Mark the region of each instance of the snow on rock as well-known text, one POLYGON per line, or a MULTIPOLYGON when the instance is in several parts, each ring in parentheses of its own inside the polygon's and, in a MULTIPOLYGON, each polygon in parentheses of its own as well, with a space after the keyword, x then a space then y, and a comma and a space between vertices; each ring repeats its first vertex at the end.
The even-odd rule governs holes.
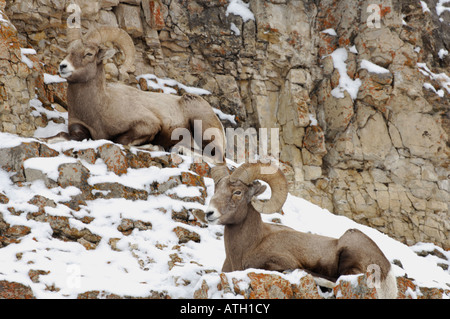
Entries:
POLYGON ((350 47, 349 50, 351 53, 358 54, 358 53, 357 49, 355 45, 354 45, 350 47))
POLYGON ((331 28, 327 29, 320 32, 323 33, 333 36, 337 36, 337 34, 335 30, 331 28))
POLYGON ((316 115, 310 114, 308 114, 310 121, 310 126, 317 126, 318 124, 317 120, 315 116, 316 115))
POLYGON ((177 87, 183 90, 188 93, 200 95, 208 95, 212 93, 204 89, 194 87, 190 87, 180 83, 175 80, 171 79, 163 79, 159 78, 155 75, 151 74, 142 74, 136 77, 139 82, 141 86, 141 89, 145 90, 156 91, 160 91, 167 94, 176 94, 179 92, 173 87, 177 87), (146 84, 147 87, 142 87, 142 84, 146 84))
POLYGON ((254 14, 253 14, 249 8, 249 4, 244 2, 241 0, 230 0, 226 12, 226 17, 230 14, 236 15, 242 17, 244 23, 245 22, 249 20, 255 20, 254 14))
POLYGON ((423 11, 423 13, 428 12, 432 13, 431 12, 430 9, 428 7, 427 3, 424 1, 420 1, 421 6, 423 11))
POLYGON ((34 55, 38 53, 33 49, 27 48, 21 48, 21 61, 27 65, 30 69, 33 68, 33 63, 26 55, 32 54, 34 55))
POLYGON ((440 97, 444 97, 444 91, 442 89, 436 90, 433 85, 427 82, 426 81, 423 85, 423 87, 434 92, 435 93, 440 97))
POLYGON ((439 17, 443 12, 448 11, 450 11, 450 7, 448 5, 450 3, 450 0, 439 0, 439 1, 436 5, 436 12, 439 17), (446 5, 444 4, 448 4, 446 5))
POLYGON ((230 28, 233 33, 237 36, 240 36, 241 34, 240 30, 239 29, 234 23, 230 23, 230 28))
MULTIPOLYGON (((41 178, 30 180, 30 176, 3 168, 0 172, 0 190, 7 200, 0 207, 0 218, 9 227, 26 227, 30 231, 14 238, 0 236, 0 261, 2 265, 0 280, 17 282, 30 287, 37 298, 73 298, 87 291, 98 290, 123 296, 149 296, 153 290, 168 294, 172 297, 189 297, 189 289, 183 283, 197 279, 201 276, 206 255, 220 262, 223 258, 221 250, 204 251, 192 242, 189 231, 182 248, 178 246, 179 241, 173 229, 178 228, 197 233, 205 249, 212 243, 217 247, 220 241, 211 228, 206 228, 193 214, 203 208, 198 197, 206 196, 206 186, 188 185, 189 178, 178 177, 188 170, 191 163, 190 158, 184 158, 182 164, 174 165, 169 154, 155 158, 151 153, 139 151, 131 152, 120 150, 127 157, 127 172, 119 177, 104 162, 117 159, 115 154, 109 154, 112 158, 101 158, 99 148, 80 147, 80 143, 53 145, 58 151, 51 157, 26 157, 31 153, 26 141, 13 149, 3 147, 0 157, 9 153, 24 154, 22 164, 25 170, 32 169, 41 171, 41 178), (179 261, 168 274, 171 256, 177 256, 179 261), (87 155, 90 149, 94 154, 94 165, 87 155), (39 271, 40 275, 30 278, 31 270, 39 271), (21 180, 20 186, 10 179, 15 176, 21 180), (169 178, 175 178, 176 182, 166 185, 169 178), (123 226, 125 220, 131 221, 131 226, 123 226), (189 260, 195 260, 198 264, 189 264, 189 260), (177 283, 178 276, 182 278, 181 283, 177 283), (177 222, 171 219, 178 215, 177 222), (178 216, 184 212, 184 219, 178 216)), ((35 143, 37 150, 45 144, 35 143)), ((103 141, 103 145, 114 145, 107 142, 103 141)))
POLYGON ((445 57, 446 56, 449 54, 448 50, 442 48, 442 49, 439 50, 438 55, 441 60, 443 60, 445 57))
MULTIPOLYGON (((436 83, 450 94, 450 77, 445 73, 441 73, 437 74, 432 72, 425 63, 417 63, 420 72, 427 77, 436 82, 436 83)), ((442 97, 444 92, 440 92, 441 90, 437 91, 435 88, 436 95, 437 94, 442 97)), ((431 89, 429 88, 431 87, 423 85, 428 89, 431 89)))
POLYGON ((336 98, 345 98, 344 91, 347 91, 353 100, 355 100, 362 82, 358 79, 352 80, 347 72, 347 67, 346 62, 348 55, 346 48, 337 48, 334 52, 330 54, 333 60, 334 67, 339 71, 340 78, 339 79, 339 85, 330 92, 336 98))
POLYGON ((7 25, 11 27, 15 30, 16 30, 15 26, 6 18, 5 19, 6 14, 4 17, 4 13, 1 9, 0 11, 0 29, 2 28, 2 24, 9 24, 7 25))
POLYGON ((213 110, 215 114, 220 118, 218 119, 225 120, 231 122, 231 123, 236 125, 236 119, 235 115, 233 115, 227 114, 218 109, 213 107, 213 110))
POLYGON ((67 80, 63 78, 62 78, 58 75, 53 75, 46 73, 44 73, 44 82, 45 84, 60 83, 67 82, 67 80))
MULTIPOLYGON (((361 286, 367 281, 364 273, 347 284, 349 278, 343 278, 333 291, 323 292, 314 282, 312 277, 301 270, 282 273, 253 269, 225 274, 220 272, 225 258, 222 226, 212 226, 205 223, 204 212, 214 191, 214 184, 209 175, 209 164, 195 162, 189 157, 163 152, 151 152, 115 144, 105 140, 76 142, 68 141, 49 145, 32 138, 24 138, 0 132, 0 265, 0 287, 4 287, 9 296, 45 298, 98 298, 110 296, 121 297, 178 298, 296 298, 374 297, 370 288, 354 288, 355 282, 361 286), (358 291, 367 291, 363 296, 358 291)), ((450 253, 432 244, 419 244, 409 247, 369 227, 361 225, 343 216, 337 216, 303 199, 289 195, 281 214, 263 215, 265 222, 277 221, 294 229, 339 238, 348 228, 357 228, 371 237, 394 265, 393 269, 398 281, 402 298, 450 298, 450 253)))
POLYGON ((367 60, 363 59, 361 62, 361 68, 364 69, 365 69, 372 73, 382 74, 385 73, 390 73, 390 71, 367 60))
MULTIPOLYGON (((180 89, 187 93, 195 94, 200 95, 209 95, 212 93, 207 90, 195 87, 190 87, 180 83, 175 80, 171 79, 162 79, 152 74, 143 74, 136 77, 140 84, 140 89, 144 90, 160 92, 168 94, 178 94, 180 89)), ((232 123, 232 124, 236 124, 235 115, 226 114, 217 108, 213 108, 214 113, 219 117, 219 119, 228 121, 232 123)))

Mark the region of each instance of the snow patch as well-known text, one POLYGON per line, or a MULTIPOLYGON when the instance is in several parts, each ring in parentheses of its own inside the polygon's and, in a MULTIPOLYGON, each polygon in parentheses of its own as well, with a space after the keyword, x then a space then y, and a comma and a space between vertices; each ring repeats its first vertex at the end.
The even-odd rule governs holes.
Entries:
POLYGON ((248 21, 249 20, 255 20, 254 14, 253 14, 249 8, 249 3, 246 3, 241 0, 230 0, 226 11, 226 15, 228 18, 229 14, 231 14, 239 16, 242 18, 244 23, 248 21))
POLYGON ((237 124, 235 119, 235 115, 233 115, 227 114, 216 108, 212 107, 213 110, 216 115, 222 120, 226 120, 232 123, 233 124, 237 124))
POLYGON ((434 92, 435 93, 440 97, 444 97, 444 91, 442 89, 436 90, 433 85, 427 82, 426 81, 423 85, 423 87, 434 92))
POLYGON ((339 71, 340 77, 339 81, 339 85, 331 91, 332 96, 336 98, 345 98, 344 92, 346 90, 354 101, 357 97, 358 91, 362 83, 360 79, 352 80, 349 76, 347 72, 347 66, 345 62, 347 60, 348 56, 347 50, 344 48, 337 48, 334 52, 330 54, 333 60, 334 67, 339 71))
POLYGON ((31 55, 36 55, 37 53, 34 49, 28 48, 20 48, 21 52, 21 61, 27 65, 30 69, 33 68, 33 62, 25 55, 33 54, 31 55))
POLYGON ((190 87, 180 83, 175 80, 171 79, 162 79, 153 74, 143 74, 136 77, 137 80, 144 79, 147 81, 148 86, 155 90, 162 89, 163 93, 170 94, 177 94, 177 90, 172 87, 178 87, 182 89, 188 93, 199 95, 208 95, 212 93, 207 90, 203 89, 194 87, 190 87))
MULTIPOLYGON (((2 22, 6 23, 13 27, 16 30, 15 26, 8 20, 3 16, 5 14, 1 11, 3 10, 0 10, 0 22, 2 22)), ((0 24, 0 30, 1 28, 1 23, 0 24)))
POLYGON ((439 17, 442 13, 446 11, 450 11, 450 7, 448 6, 444 6, 444 4, 450 3, 450 0, 439 0, 439 1, 436 5, 436 12, 439 17))
POLYGON ((363 59, 361 62, 361 68, 365 69, 372 73, 382 74, 389 73, 391 72, 387 69, 377 65, 367 60, 363 59))
POLYGON ((31 113, 32 115, 36 117, 42 115, 40 114, 45 114, 45 115, 49 120, 51 119, 55 119, 62 118, 66 120, 68 120, 68 112, 61 112, 54 110, 49 110, 43 107, 43 104, 36 98, 35 98, 31 100, 30 101, 29 105, 34 109, 31 113))
POLYGON ((45 84, 60 83, 67 82, 67 80, 63 78, 62 78, 58 75, 53 75, 45 73, 44 74, 44 82, 45 84))
POLYGON ((440 49, 438 53, 438 55, 441 60, 445 58, 445 55, 446 57, 449 53, 448 50, 442 49, 440 49))
POLYGON ((423 13, 428 12, 432 13, 431 12, 430 9, 428 7, 427 3, 424 1, 420 1, 421 6, 423 11, 423 13))
POLYGON ((238 36, 242 33, 240 31, 234 23, 231 23, 230 26, 231 31, 237 36, 238 36))
POLYGON ((317 119, 315 117, 315 115, 314 115, 310 113, 311 114, 308 114, 310 121, 310 126, 317 126, 318 124, 317 119))
POLYGON ((351 53, 358 54, 358 53, 357 49, 355 45, 353 45, 353 46, 349 48, 349 50, 351 53))
POLYGON ((58 168, 61 165, 67 163, 75 163, 78 161, 74 158, 70 157, 64 156, 50 157, 36 157, 27 159, 23 164, 25 169, 32 169, 39 170, 46 174, 50 178, 55 181, 57 180, 59 175, 58 168))
POLYGON ((323 33, 333 36, 337 36, 337 34, 335 30, 331 28, 327 29, 320 32, 323 33))
MULTIPOLYGON (((426 63, 417 63, 420 72, 431 79, 436 81, 440 86, 450 94, 450 78, 447 74, 443 73, 434 73, 427 67, 426 63)), ((442 93, 438 93, 440 90, 436 92, 440 97, 442 93)), ((430 89, 429 85, 425 88, 430 89)))

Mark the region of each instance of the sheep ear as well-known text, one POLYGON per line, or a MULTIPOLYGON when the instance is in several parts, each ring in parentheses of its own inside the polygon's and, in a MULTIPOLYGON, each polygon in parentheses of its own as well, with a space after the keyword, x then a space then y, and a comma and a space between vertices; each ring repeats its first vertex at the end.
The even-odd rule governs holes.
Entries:
POLYGON ((97 56, 97 62, 99 63, 104 60, 107 59, 111 58, 116 54, 116 50, 114 49, 100 49, 97 56))
POLYGON ((258 196, 263 193, 266 189, 267 188, 266 185, 264 185, 258 182, 254 182, 252 186, 253 192, 253 196, 251 197, 255 197, 258 196))

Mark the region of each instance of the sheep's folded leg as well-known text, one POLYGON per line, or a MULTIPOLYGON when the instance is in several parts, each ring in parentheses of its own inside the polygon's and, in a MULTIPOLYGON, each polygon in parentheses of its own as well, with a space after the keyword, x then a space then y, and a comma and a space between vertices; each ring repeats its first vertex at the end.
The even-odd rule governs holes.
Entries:
POLYGON ((73 140, 80 141, 91 138, 91 134, 87 128, 80 124, 73 124, 69 126, 69 133, 65 132, 61 132, 53 136, 46 138, 41 138, 39 139, 43 141, 51 144, 66 141, 73 140))
POLYGON ((70 140, 69 134, 66 132, 61 132, 53 136, 45 138, 40 138, 38 139, 46 143, 52 144, 66 141, 70 140))

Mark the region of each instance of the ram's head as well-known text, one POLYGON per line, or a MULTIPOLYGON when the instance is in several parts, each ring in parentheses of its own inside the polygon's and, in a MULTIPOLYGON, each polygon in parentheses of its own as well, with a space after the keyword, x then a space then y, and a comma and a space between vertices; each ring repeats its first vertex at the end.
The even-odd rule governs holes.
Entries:
POLYGON ((212 174, 215 184, 215 193, 212 198, 206 213, 207 221, 212 224, 220 224, 224 225, 241 223, 248 213, 248 206, 251 204, 256 211, 263 214, 269 214, 280 211, 287 197, 288 191, 286 179, 284 175, 279 169, 274 170, 267 170, 267 165, 261 163, 251 164, 246 163, 237 168, 232 174, 229 174, 227 167, 224 165, 215 166, 212 170, 212 174), (266 187, 256 180, 261 180, 267 183, 271 189, 272 193, 271 198, 267 201, 263 201, 256 198, 265 191, 266 187), (265 174, 264 171, 269 171, 269 174, 265 174))
POLYGON ((98 66, 103 63, 103 59, 111 58, 117 52, 113 49, 108 49, 105 45, 106 42, 111 42, 116 44, 125 56, 125 60, 120 69, 121 78, 129 71, 133 69, 135 54, 135 50, 133 41, 129 35, 122 29, 114 27, 100 27, 89 31, 86 35, 82 36, 80 32, 73 32, 69 34, 71 42, 68 48, 68 54, 64 60, 60 63, 59 70, 61 77, 65 78, 70 82, 86 82, 94 78, 98 70, 98 66))

